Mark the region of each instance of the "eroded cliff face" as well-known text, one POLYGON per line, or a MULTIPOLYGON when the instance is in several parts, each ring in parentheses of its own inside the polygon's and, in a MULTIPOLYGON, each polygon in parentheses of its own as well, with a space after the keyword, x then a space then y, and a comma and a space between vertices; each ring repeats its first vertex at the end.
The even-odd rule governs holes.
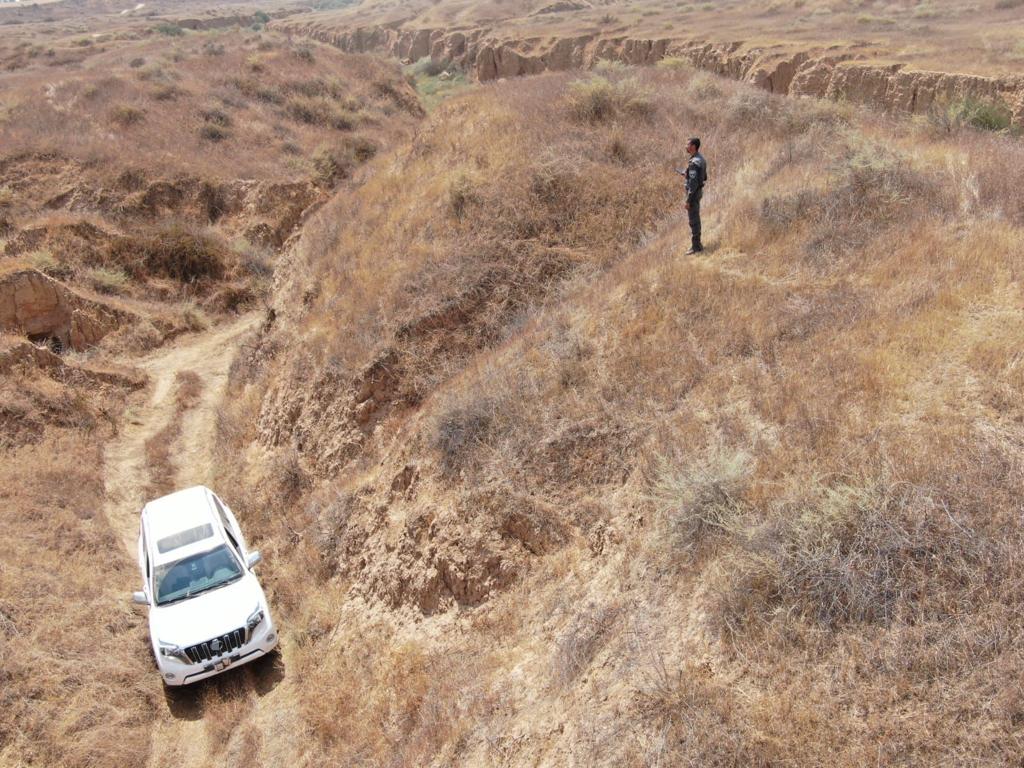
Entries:
POLYGON ((0 330, 23 334, 40 341, 55 342, 63 349, 83 350, 95 344, 108 333, 116 328, 125 317, 125 313, 78 295, 57 281, 35 270, 27 269, 4 276, 0 281, 0 330))
POLYGON ((634 65, 652 65, 667 57, 679 57, 704 70, 757 85, 773 93, 840 99, 908 113, 926 113, 934 102, 967 97, 1000 100, 1010 109, 1014 126, 1024 125, 1024 77, 995 77, 910 69, 902 64, 881 65, 861 59, 855 52, 815 51, 786 51, 750 46, 743 43, 715 43, 667 38, 645 39, 583 35, 573 37, 504 39, 489 29, 457 30, 380 27, 338 29, 302 19, 280 21, 278 29, 297 36, 308 36, 350 52, 384 52, 402 59, 415 60, 428 56, 438 60, 449 60, 484 81, 554 70, 587 68, 604 59, 634 65))

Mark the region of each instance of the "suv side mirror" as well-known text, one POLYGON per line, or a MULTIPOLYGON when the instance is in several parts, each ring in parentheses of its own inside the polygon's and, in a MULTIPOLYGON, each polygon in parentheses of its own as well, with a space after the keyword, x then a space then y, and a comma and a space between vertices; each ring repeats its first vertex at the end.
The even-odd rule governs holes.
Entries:
POLYGON ((261 562, 262 558, 261 554, 257 550, 249 553, 246 560, 246 564, 248 569, 252 569, 257 563, 261 562))
POLYGON ((132 599, 133 603, 143 605, 148 605, 149 601, 145 593, 141 591, 137 591, 132 593, 132 599))

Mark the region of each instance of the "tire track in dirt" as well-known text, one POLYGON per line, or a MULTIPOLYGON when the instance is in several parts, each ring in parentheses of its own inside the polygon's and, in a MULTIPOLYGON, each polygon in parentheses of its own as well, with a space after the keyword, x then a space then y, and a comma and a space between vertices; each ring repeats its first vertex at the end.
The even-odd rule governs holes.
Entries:
POLYGON ((150 376, 149 399, 129 406, 119 435, 110 442, 105 450, 104 477, 106 492, 105 514, 112 528, 119 534, 130 557, 135 560, 138 534, 138 516, 145 501, 144 492, 148 478, 145 453, 145 443, 169 423, 176 411, 173 384, 177 373, 192 370, 199 376, 203 386, 201 401, 187 413, 182 432, 185 449, 176 455, 177 485, 202 483, 208 479, 212 445, 215 435, 216 413, 226 385, 228 372, 235 355, 240 338, 256 327, 260 315, 253 313, 210 331, 182 338, 171 347, 162 349, 134 364, 150 376))
MULTIPOLYGON (((185 337, 135 363, 151 377, 146 400, 131 404, 126 411, 121 433, 106 446, 104 464, 106 496, 105 513, 110 524, 120 537, 130 558, 137 557, 138 516, 144 503, 149 474, 146 459, 146 443, 170 423, 177 413, 174 382, 178 372, 192 371, 199 377, 202 388, 199 402, 185 413, 179 440, 172 450, 176 488, 210 483, 212 475, 212 451, 216 436, 217 412, 226 390, 229 371, 242 339, 258 325, 260 313, 251 313, 204 333, 185 337)), ((160 766, 183 765, 200 766, 208 763, 211 757, 198 690, 168 694, 169 711, 154 723, 149 765, 160 766)))

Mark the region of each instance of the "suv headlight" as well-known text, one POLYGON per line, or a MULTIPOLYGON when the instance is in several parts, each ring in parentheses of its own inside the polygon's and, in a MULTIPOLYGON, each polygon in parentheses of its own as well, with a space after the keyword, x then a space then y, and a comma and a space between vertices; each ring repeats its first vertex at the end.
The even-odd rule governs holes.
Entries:
POLYGON ((159 652, 163 656, 176 659, 184 663, 188 664, 192 663, 181 647, 175 644, 166 643, 158 641, 159 652))
POLYGON ((265 618, 262 608, 258 607, 248 618, 246 624, 247 631, 251 634, 265 618))

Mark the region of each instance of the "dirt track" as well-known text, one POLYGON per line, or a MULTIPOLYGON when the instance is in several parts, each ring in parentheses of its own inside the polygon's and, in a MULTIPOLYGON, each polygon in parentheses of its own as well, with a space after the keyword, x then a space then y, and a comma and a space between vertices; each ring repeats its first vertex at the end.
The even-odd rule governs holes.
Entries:
MULTIPOLYGON (((120 434, 108 444, 105 454, 106 514, 112 526, 119 534, 133 562, 136 556, 139 511, 145 502, 144 492, 148 479, 145 448, 146 442, 168 424, 177 412, 174 382, 178 373, 191 371, 198 375, 202 385, 200 401, 186 412, 178 442, 171 450, 176 488, 209 483, 218 409, 224 395, 229 369, 244 338, 259 324, 259 313, 252 313, 204 333, 188 336, 136 363, 149 375, 151 383, 140 401, 128 407, 120 434)), ((267 693, 266 712, 279 711, 286 686, 277 686, 283 677, 283 660, 272 657, 226 675, 167 694, 167 708, 153 724, 149 765, 154 766, 200 766, 217 764, 219 751, 209 740, 210 729, 205 725, 206 703, 224 689, 253 706, 267 693)), ((138 587, 131 583, 126 590, 138 587)))
POLYGON ((145 442, 168 424, 176 409, 173 386, 176 374, 192 370, 202 381, 201 401, 189 411, 182 429, 182 443, 175 452, 176 485, 181 488, 209 481, 210 465, 210 449, 213 443, 217 412, 227 381, 227 375, 242 337, 256 326, 260 315, 253 313, 207 332, 185 337, 170 347, 161 349, 136 364, 148 374, 151 381, 147 401, 128 407, 120 434, 108 444, 105 454, 106 515, 112 527, 119 533, 130 556, 135 559, 138 530, 138 515, 144 502, 143 493, 148 477, 145 458, 145 442))

